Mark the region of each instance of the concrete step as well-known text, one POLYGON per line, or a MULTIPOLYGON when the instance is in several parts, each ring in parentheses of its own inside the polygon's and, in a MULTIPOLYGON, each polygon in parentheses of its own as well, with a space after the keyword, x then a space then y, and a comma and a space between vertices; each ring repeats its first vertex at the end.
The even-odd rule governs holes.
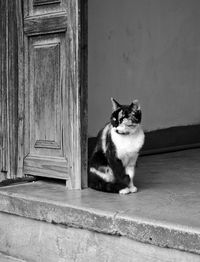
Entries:
POLYGON ((69 227, 49 223, 12 215, 0 212, 0 232, 2 233, 0 236, 0 248, 3 250, 7 249, 12 256, 22 258, 26 261, 33 262, 106 262, 124 262, 122 261, 131 262, 200 262, 200 256, 191 253, 169 248, 164 248, 153 245, 142 243, 126 237, 99 233, 85 229, 69 227), (8 229, 10 225, 12 225, 12 229, 8 229))
POLYGON ((2 253, 0 253, 0 262, 27 262, 27 261, 19 259, 6 255, 2 253))
POLYGON ((135 181, 139 189, 138 193, 125 196, 117 194, 107 194, 89 189, 69 191, 64 184, 47 181, 38 181, 34 183, 8 186, 0 189, 0 252, 32 262, 102 262, 106 261, 111 262, 125 261, 134 262, 200 262, 200 207, 199 203, 200 195, 200 178, 199 174, 200 166, 200 148, 181 152, 143 157, 140 160, 135 181))

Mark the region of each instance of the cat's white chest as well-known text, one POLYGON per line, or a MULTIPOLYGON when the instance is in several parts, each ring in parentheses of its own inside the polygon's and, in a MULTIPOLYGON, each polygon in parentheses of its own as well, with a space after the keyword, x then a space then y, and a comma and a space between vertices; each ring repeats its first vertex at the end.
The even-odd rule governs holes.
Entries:
POLYGON ((117 157, 122 160, 122 161, 125 166, 129 164, 134 165, 137 159, 139 151, 143 145, 144 141, 144 134, 141 128, 140 129, 135 132, 135 133, 128 135, 124 135, 118 134, 113 128, 111 131, 111 136, 116 148, 117 157))

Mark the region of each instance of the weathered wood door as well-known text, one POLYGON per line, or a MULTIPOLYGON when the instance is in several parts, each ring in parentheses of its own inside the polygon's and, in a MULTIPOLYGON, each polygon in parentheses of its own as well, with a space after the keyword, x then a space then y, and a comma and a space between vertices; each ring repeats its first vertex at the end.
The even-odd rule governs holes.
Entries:
POLYGON ((18 148, 19 152, 18 163, 18 170, 19 174, 30 174, 36 176, 50 177, 64 179, 67 181, 68 188, 80 188, 86 186, 86 94, 85 79, 86 69, 84 57, 83 39, 84 34, 82 20, 82 13, 85 8, 85 1, 71 0, 24 0, 20 10, 24 10, 21 21, 19 13, 18 22, 21 26, 22 30, 18 33, 19 43, 22 47, 19 51, 19 133, 18 148))

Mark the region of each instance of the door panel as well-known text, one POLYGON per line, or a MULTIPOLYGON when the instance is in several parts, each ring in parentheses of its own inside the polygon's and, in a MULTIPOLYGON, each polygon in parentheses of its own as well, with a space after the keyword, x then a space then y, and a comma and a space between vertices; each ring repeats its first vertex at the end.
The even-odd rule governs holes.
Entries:
POLYGON ((67 123, 69 118, 63 119, 64 114, 68 116, 68 109, 71 105, 68 102, 68 96, 63 94, 68 93, 68 88, 66 84, 67 73, 66 68, 67 58, 66 60, 67 47, 67 36, 66 32, 68 24, 66 23, 67 19, 67 13, 63 12, 58 12, 47 16, 46 13, 53 10, 59 11, 62 7, 61 2, 43 1, 25 1, 25 9, 29 15, 24 18, 25 46, 25 111, 26 115, 25 120, 25 125, 26 155, 24 161, 24 173, 41 176, 60 178, 70 180, 69 167, 69 154, 70 134, 64 141, 63 133, 69 133, 67 123), (38 6, 43 15, 39 16, 35 16, 38 6))
POLYGON ((65 0, 27 0, 25 1, 24 2, 24 6, 25 16, 42 15, 40 14, 55 13, 65 11, 66 11, 68 6, 69 0, 68 2, 65 0))
POLYGON ((28 109, 26 117, 29 133, 28 142, 29 140, 29 145, 28 154, 24 162, 24 171, 28 174, 69 179, 68 168, 68 159, 67 152, 64 152, 63 143, 68 142, 63 140, 63 132, 68 132, 67 125, 63 131, 63 111, 68 112, 68 101, 64 99, 63 92, 65 87, 65 79, 66 75, 62 73, 66 69, 65 42, 65 35, 61 33, 59 34, 51 34, 39 36, 30 36, 28 40, 27 67, 27 79, 29 79, 26 86, 26 92, 28 97, 24 98, 28 101, 27 107, 28 109))
POLYGON ((24 20, 24 30, 27 35, 44 34, 45 34, 49 32, 57 32, 57 31, 61 32, 61 31, 65 32, 67 28, 67 17, 66 13, 62 12, 63 13, 57 13, 48 15, 48 14, 42 16, 38 16, 26 17, 24 20))
POLYGON ((30 153, 42 155, 51 154, 52 150, 54 155, 62 156, 62 146, 61 148, 62 132, 61 116, 62 111, 61 104, 63 104, 62 87, 63 84, 61 78, 61 69, 64 65, 65 60, 63 55, 62 57, 63 50, 61 50, 61 37, 49 37, 36 37, 30 38, 29 52, 30 58, 29 70, 30 78, 30 141, 30 153))

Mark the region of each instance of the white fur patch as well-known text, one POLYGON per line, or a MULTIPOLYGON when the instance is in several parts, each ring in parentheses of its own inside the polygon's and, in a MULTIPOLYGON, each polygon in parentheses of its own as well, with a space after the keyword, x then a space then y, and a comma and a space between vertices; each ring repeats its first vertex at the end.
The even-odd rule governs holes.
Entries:
POLYGON ((137 191, 137 187, 133 186, 131 187, 127 187, 123 189, 122 188, 119 192, 119 194, 123 195, 131 193, 136 193, 137 191))
POLYGON ((134 166, 136 162, 138 155, 138 153, 143 145, 144 141, 144 133, 140 125, 139 125, 135 128, 135 132, 126 135, 120 134, 117 133, 115 128, 111 128, 111 134, 112 140, 116 146, 117 156, 122 162, 125 167, 130 166, 134 166))
POLYGON ((114 176, 112 171, 111 168, 107 167, 105 167, 105 173, 98 170, 92 167, 90 168, 90 172, 91 172, 97 175, 102 178, 105 182, 113 182, 114 180, 114 176))
POLYGON ((125 169, 126 173, 127 174, 128 174, 131 180, 131 183, 133 179, 135 174, 135 165, 137 158, 135 161, 135 159, 131 161, 133 162, 128 164, 130 165, 127 165, 125 169))
POLYGON ((101 135, 102 143, 102 148, 104 153, 106 153, 107 148, 106 145, 106 140, 107 134, 110 128, 110 124, 109 124, 105 126, 102 132, 102 137, 101 135))

